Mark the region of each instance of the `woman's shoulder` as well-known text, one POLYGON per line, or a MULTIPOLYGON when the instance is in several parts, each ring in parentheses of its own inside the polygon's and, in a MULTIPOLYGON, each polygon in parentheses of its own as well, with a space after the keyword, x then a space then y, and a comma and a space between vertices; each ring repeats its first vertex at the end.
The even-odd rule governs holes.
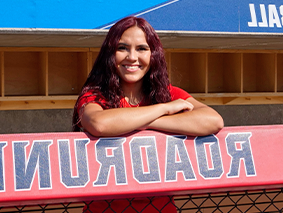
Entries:
POLYGON ((185 100, 190 97, 192 96, 186 91, 178 87, 174 86, 170 84, 169 86, 169 90, 173 101, 174 100, 175 100, 180 98, 185 100))
POLYGON ((101 92, 93 90, 88 90, 78 98, 78 111, 82 108, 89 103, 97 103, 103 107, 106 103, 106 101, 101 92))
POLYGON ((87 102, 91 100, 94 100, 103 96, 102 95, 100 92, 95 91, 91 89, 92 90, 89 90, 80 95, 78 99, 79 99, 79 101, 83 102, 87 102))

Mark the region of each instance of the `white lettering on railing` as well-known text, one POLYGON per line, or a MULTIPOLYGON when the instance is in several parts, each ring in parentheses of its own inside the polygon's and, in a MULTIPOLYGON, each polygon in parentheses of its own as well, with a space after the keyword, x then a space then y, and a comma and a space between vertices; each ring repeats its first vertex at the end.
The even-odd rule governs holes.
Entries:
MULTIPOLYGON (((245 169, 245 173, 241 174, 247 177, 256 176, 255 164, 253 158, 250 140, 252 135, 249 131, 248 133, 230 133, 226 136, 225 141, 226 146, 219 142, 218 138, 214 135, 210 135, 201 137, 195 137, 193 145, 191 140, 186 141, 187 137, 182 135, 173 136, 171 135, 166 136, 166 141, 158 141, 166 146, 165 153, 158 152, 158 148, 155 136, 143 136, 133 137, 129 143, 125 143, 128 139, 125 137, 111 138, 101 138, 94 143, 95 149, 94 153, 88 157, 88 148, 91 143, 89 138, 81 139, 74 139, 74 143, 75 157, 70 151, 70 143, 69 139, 57 139, 58 157, 50 158, 50 148, 53 144, 53 140, 35 140, 29 145, 31 141, 13 141, 13 169, 15 191, 26 191, 31 190, 37 172, 38 178, 39 189, 52 189, 52 170, 50 167, 52 159, 59 159, 51 164, 58 163, 61 184, 66 188, 83 188, 91 181, 93 181, 93 187, 102 186, 107 186, 110 174, 115 176, 115 185, 127 185, 130 178, 140 184, 149 184, 163 182, 176 182, 178 177, 186 181, 196 181, 197 177, 195 172, 198 170, 199 177, 205 180, 218 179, 222 177, 225 171, 223 166, 222 157, 223 153, 227 153, 226 159, 230 155, 229 171, 226 171, 226 178, 239 178, 241 164, 245 169), (187 145, 194 146, 195 155, 197 165, 192 165, 187 145), (131 158, 131 162, 125 162, 125 149, 126 145, 131 158), (97 175, 95 180, 90 178, 90 170, 95 170, 97 175), (94 158, 98 166, 89 165, 90 158, 94 158), (164 168, 164 176, 160 175, 161 170, 160 167, 164 168), (73 175, 72 167, 76 169, 76 175, 73 175), (72 166, 72 158, 76 163, 72 166), (221 148, 227 150, 221 153, 221 148), (25 150, 29 147, 29 153, 25 150), (179 172, 183 176, 177 176, 179 172), (134 175, 129 178, 129 174, 134 175), (129 171, 131 166, 132 172, 129 171)), ((0 193, 5 191, 5 147, 10 143, 4 142, 0 142, 0 193)))

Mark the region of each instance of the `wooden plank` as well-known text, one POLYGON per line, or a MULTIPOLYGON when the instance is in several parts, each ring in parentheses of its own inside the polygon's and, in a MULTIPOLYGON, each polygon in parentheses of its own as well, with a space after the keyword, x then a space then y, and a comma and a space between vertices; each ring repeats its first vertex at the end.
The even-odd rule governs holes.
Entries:
POLYGON ((99 52, 100 50, 100 48, 95 48, 91 47, 90 46, 89 51, 94 52, 99 52))
POLYGON ((278 83, 278 65, 277 67, 278 61, 278 55, 276 52, 274 59, 274 89, 275 93, 277 93, 278 83))
POLYGON ((78 96, 76 95, 62 95, 60 96, 16 96, 0 97, 0 101, 4 102, 4 101, 8 102, 15 101, 52 101, 55 100, 53 101, 63 100, 61 101, 70 100, 76 100, 78 96))
MULTIPOLYGON (((58 97, 54 96, 49 97, 43 96, 41 97, 10 97, 0 98, 0 110, 12 110, 45 109, 73 109, 75 103, 78 96, 69 96, 71 97, 63 96, 58 97)), ((283 96, 267 96, 269 95, 259 97, 255 96, 237 97, 203 97, 192 94, 193 97, 199 101, 208 105, 242 105, 265 104, 283 104, 283 96)))
POLYGON ((1 97, 5 96, 4 95, 4 52, 0 52, 0 66, 1 64, 0 71, 0 87, 1 97))
POLYGON ((244 73, 244 68, 243 57, 243 53, 241 53, 240 69, 242 70, 240 70, 241 80, 240 78, 241 83, 240 88, 240 92, 243 93, 244 91, 244 81, 243 77, 244 73))
POLYGON ((89 52, 89 48, 71 48, 65 47, 67 48, 59 47, 0 47, 0 51, 7 52, 89 52))
POLYGON ((210 105, 246 105, 265 104, 283 104, 283 97, 278 96, 274 97, 273 96, 255 97, 195 97, 193 96, 195 99, 205 104, 210 105))
POLYGON ((76 101, 74 100, 65 100, 41 101, 35 100, 37 101, 32 100, 28 100, 26 101, 0 101, 0 110, 24 110, 43 109, 73 109, 76 101))
MULTIPOLYGON (((31 52, 34 51, 39 52, 37 51, 57 52, 94 52, 98 54, 100 50, 100 48, 86 48, 62 47, 0 47, 0 51, 6 51, 4 52, 13 51, 21 51, 25 52, 27 51, 31 52)), ((179 52, 186 53, 184 52, 199 53, 283 53, 283 50, 274 50, 262 49, 258 50, 254 49, 255 50, 243 49, 175 49, 165 48, 164 50, 167 52, 179 52)))
POLYGON ((212 98, 229 97, 262 97, 269 96, 274 97, 279 96, 283 96, 283 92, 274 93, 272 92, 257 92, 253 93, 206 93, 208 94, 202 93, 189 93, 195 97, 200 97, 207 98, 205 97, 212 98))
POLYGON ((192 52, 199 53, 197 52, 210 53, 283 53, 283 50, 259 49, 212 49, 193 49, 183 48, 185 49, 179 48, 166 48, 164 49, 168 52, 192 52))
POLYGON ((275 91, 279 92, 283 92, 283 54, 277 54, 277 79, 276 83, 277 81, 277 90, 275 91))
POLYGON ((210 92, 207 90, 209 90, 208 85, 209 82, 207 81, 209 81, 208 76, 209 69, 208 64, 208 53, 205 53, 205 93, 206 93, 210 92))

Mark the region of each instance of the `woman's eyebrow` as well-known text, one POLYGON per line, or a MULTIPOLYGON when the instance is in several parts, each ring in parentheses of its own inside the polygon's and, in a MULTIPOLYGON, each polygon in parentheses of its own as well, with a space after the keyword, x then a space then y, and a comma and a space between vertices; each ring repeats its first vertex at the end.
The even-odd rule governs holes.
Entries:
MULTIPOLYGON (((145 44, 141 44, 136 46, 140 47, 149 48, 149 45, 145 44)), ((118 45, 129 46, 131 46, 129 44, 121 42, 122 43, 118 43, 118 45)))
POLYGON ((125 43, 118 43, 118 45, 129 46, 131 46, 129 44, 125 43))
POLYGON ((140 44, 142 45, 138 45, 138 47, 149 48, 149 45, 145 44, 140 44))

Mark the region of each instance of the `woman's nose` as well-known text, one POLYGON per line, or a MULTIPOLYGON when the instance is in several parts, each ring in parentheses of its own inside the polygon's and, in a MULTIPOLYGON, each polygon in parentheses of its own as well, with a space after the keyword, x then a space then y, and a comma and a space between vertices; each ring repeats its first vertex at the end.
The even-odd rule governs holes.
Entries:
POLYGON ((127 59, 130 60, 137 60, 137 54, 135 50, 130 50, 128 53, 127 59))

